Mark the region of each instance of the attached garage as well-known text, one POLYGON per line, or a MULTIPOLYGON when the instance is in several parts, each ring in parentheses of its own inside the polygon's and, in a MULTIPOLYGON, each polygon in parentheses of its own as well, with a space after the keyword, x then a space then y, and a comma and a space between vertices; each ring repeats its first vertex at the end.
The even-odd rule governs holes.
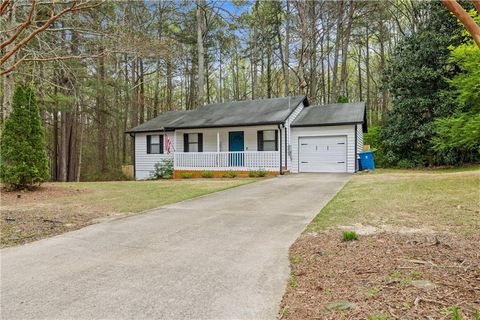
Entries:
POLYGON ((304 136, 299 138, 299 172, 347 172, 347 136, 304 136))
POLYGON ((352 173, 357 170, 357 154, 362 150, 363 142, 363 132, 366 131, 365 112, 365 103, 349 103, 347 104, 334 104, 323 106, 311 106, 302 110, 291 126, 291 142, 292 162, 291 171, 295 173, 300 172, 344 172, 352 173))

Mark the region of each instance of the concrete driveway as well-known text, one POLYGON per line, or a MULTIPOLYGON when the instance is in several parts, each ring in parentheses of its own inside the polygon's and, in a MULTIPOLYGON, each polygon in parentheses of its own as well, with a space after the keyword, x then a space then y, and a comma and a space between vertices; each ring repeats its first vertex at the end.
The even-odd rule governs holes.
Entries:
POLYGON ((1 250, 1 310, 3 319, 229 319, 275 319, 289 275, 288 248, 311 220, 352 176, 345 174, 299 174, 270 179, 171 205, 143 214, 93 225, 80 230, 18 247, 1 250))

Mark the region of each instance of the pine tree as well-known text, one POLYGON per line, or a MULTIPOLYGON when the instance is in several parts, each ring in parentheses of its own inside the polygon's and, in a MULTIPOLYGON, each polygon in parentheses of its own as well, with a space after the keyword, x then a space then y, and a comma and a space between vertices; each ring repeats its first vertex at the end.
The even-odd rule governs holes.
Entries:
POLYGON ((23 189, 38 185, 47 180, 49 176, 45 139, 38 108, 33 89, 29 88, 24 89, 18 85, 15 91, 13 98, 12 111, 8 118, 6 119, 0 140, 1 155, 0 166, 0 179, 9 189, 23 189))

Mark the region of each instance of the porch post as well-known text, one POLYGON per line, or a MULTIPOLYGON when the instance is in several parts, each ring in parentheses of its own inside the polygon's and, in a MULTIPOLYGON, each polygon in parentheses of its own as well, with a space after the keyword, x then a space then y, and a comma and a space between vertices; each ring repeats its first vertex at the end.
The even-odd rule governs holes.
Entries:
POLYGON ((177 146, 176 143, 176 133, 177 133, 175 129, 174 131, 174 136, 173 147, 174 145, 173 150, 175 154, 177 146))
POLYGON ((174 130, 173 143, 173 155, 174 171, 177 166, 177 160, 176 147, 177 149, 176 140, 176 132, 177 134, 176 130, 174 130))
POLYGON ((217 138, 216 136, 217 140, 217 152, 220 152, 220 135, 218 129, 217 131, 217 138))

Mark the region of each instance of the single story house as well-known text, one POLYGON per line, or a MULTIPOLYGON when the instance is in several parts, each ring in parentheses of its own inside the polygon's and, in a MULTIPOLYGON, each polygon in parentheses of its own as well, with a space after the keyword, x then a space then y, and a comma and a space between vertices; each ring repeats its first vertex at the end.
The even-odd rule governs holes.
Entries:
POLYGON ((306 96, 289 97, 210 104, 195 110, 170 111, 127 131, 134 139, 134 171, 136 179, 146 179, 153 173, 155 164, 163 159, 173 159, 175 174, 187 171, 198 174, 204 171, 211 171, 217 173, 233 170, 246 173, 255 170, 264 170, 272 174, 307 172, 345 172, 354 173, 357 169, 357 155, 363 148, 363 134, 366 130, 366 116, 365 103, 341 103, 317 106, 310 106, 306 96))

